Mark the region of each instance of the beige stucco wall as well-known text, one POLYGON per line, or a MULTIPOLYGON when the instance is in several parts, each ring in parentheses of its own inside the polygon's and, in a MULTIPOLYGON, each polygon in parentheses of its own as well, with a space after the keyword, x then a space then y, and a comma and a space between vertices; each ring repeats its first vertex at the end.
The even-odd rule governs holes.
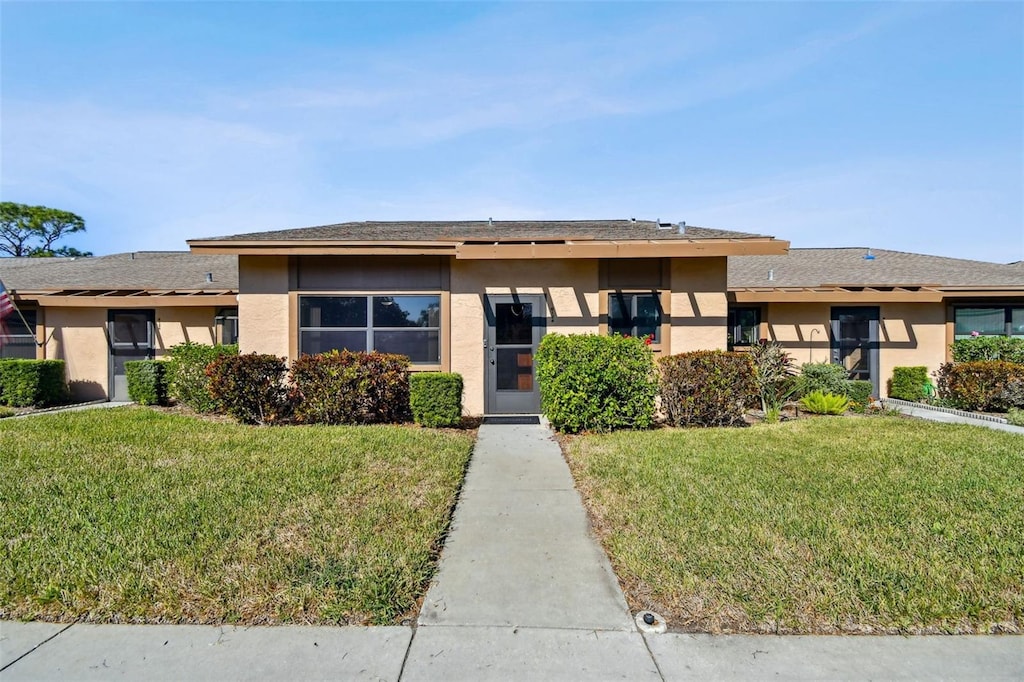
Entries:
POLYGON ((297 334, 297 326, 292 323, 290 311, 288 256, 239 256, 239 343, 242 354, 254 352, 272 354, 282 357, 289 357, 290 339, 297 334))
POLYGON ((452 259, 451 268, 451 314, 448 322, 451 342, 451 371, 461 374, 464 382, 464 408, 468 414, 484 414, 485 371, 484 341, 485 335, 484 294, 544 294, 547 302, 547 331, 563 333, 597 333, 599 326, 599 273, 597 260, 571 260, 461 261, 452 259))
POLYGON ((727 323, 728 305, 726 293, 727 281, 727 258, 683 258, 671 259, 671 318, 672 326, 670 352, 674 354, 696 350, 725 349, 727 345, 727 323))
POLYGON ((65 361, 67 377, 73 398, 81 400, 106 399, 108 387, 109 356, 106 332, 107 308, 46 308, 45 313, 46 334, 45 357, 49 359, 60 359, 65 361))
POLYGON ((883 395, 887 395, 887 385, 894 367, 923 365, 928 368, 929 376, 946 360, 946 309, 943 303, 891 303, 881 305, 879 330, 880 344, 879 362, 880 366, 880 389, 883 395))
MULTIPOLYGON (((933 373, 945 359, 946 334, 945 323, 945 305, 941 303, 886 303, 878 304, 880 311, 879 336, 879 389, 884 398, 894 367, 924 365, 933 373)), ((768 323, 769 339, 778 341, 788 349, 798 365, 809 362, 827 362, 831 360, 830 339, 830 322, 832 305, 827 303, 771 303, 766 306, 764 318, 768 323)), ((858 305, 873 305, 869 302, 858 305)))
POLYGON ((776 341, 784 346, 798 366, 810 362, 830 362, 830 316, 831 306, 827 303, 805 303, 783 304, 770 303, 766 307, 762 318, 768 322, 768 339, 776 341))
POLYGON ((217 309, 212 307, 188 308, 184 307, 156 308, 156 333, 155 344, 157 357, 162 357, 170 347, 188 341, 204 344, 214 344, 216 340, 214 323, 217 309))

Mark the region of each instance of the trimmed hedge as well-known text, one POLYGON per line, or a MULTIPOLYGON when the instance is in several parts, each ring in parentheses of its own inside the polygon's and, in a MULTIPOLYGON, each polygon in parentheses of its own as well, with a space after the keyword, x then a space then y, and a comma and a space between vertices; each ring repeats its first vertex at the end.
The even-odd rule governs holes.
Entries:
POLYGON ((0 403, 15 407, 44 406, 65 402, 68 397, 68 391, 65 373, 65 361, 59 360, 0 359, 0 403))
POLYGON ((449 427, 461 425, 462 412, 463 378, 457 373, 422 372, 409 375, 410 405, 413 418, 416 423, 428 427, 449 427))
POLYGON ((223 355, 209 365, 206 371, 209 379, 210 396, 230 415, 242 423, 262 425, 278 421, 288 414, 288 392, 284 382, 287 370, 285 360, 276 356, 252 353, 244 355, 223 355))
POLYGON ((214 346, 190 342, 186 342, 169 348, 170 358, 167 370, 169 396, 201 413, 218 411, 219 407, 209 390, 209 378, 205 371, 211 363, 223 356, 238 356, 238 345, 218 345, 214 346))
POLYGON ((819 391, 826 394, 830 393, 836 395, 847 395, 849 388, 849 380, 847 370, 842 365, 827 363, 806 363, 801 366, 801 372, 797 379, 797 393, 802 396, 819 391))
POLYGON ((955 340, 951 347, 953 362, 968 362, 988 360, 1000 360, 1024 365, 1024 338, 1001 336, 979 336, 955 340))
POLYGON ((541 409, 555 428, 562 432, 607 431, 624 428, 645 429, 652 425, 657 384, 652 351, 642 339, 618 336, 603 336, 591 334, 571 335, 549 333, 542 338, 535 360, 536 374, 541 396, 541 409))
POLYGON ((893 369, 893 375, 890 381, 889 394, 892 398, 914 402, 919 402, 927 398, 926 386, 929 382, 927 368, 923 366, 914 366, 906 367, 898 366, 893 369))
POLYGON ((167 362, 159 360, 137 360, 135 361, 126 361, 125 366, 129 398, 139 404, 144 405, 167 405, 167 362))
POLYGON ((946 363, 940 366, 938 374, 938 390, 940 398, 957 408, 974 411, 1005 411, 1011 406, 1006 403, 1004 396, 1008 387, 1014 386, 1017 381, 1024 381, 1024 365, 1001 361, 975 361, 969 362, 946 363))
POLYGON ((662 406, 670 424, 678 426, 726 426, 742 423, 746 406, 757 393, 753 361, 747 353, 715 351, 688 352, 663 358, 659 361, 662 406))
POLYGON ((874 390, 873 382, 865 380, 850 380, 848 383, 848 390, 846 394, 850 401, 850 409, 860 413, 864 412, 870 403, 872 394, 874 390))
POLYGON ((410 418, 409 359, 404 355, 342 351, 332 351, 324 354, 302 356, 293 363, 290 374, 292 386, 291 397, 297 421, 305 423, 340 424, 393 423, 407 422, 410 418))

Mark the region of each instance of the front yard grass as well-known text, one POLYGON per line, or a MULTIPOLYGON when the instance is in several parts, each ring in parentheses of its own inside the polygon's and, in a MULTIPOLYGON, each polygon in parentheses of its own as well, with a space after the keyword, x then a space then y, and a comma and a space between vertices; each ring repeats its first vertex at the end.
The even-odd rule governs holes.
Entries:
POLYGON ((682 630, 815 633, 834 632, 1020 632, 1024 624, 1024 437, 977 427, 945 425, 892 417, 822 418, 742 429, 689 429, 592 435, 568 440, 565 451, 596 528, 634 610, 652 609, 682 630))
POLYGON ((472 445, 472 434, 390 426, 259 428, 212 422, 140 408, 117 408, 0 421, 0 617, 65 621, 271 624, 276 623, 395 623, 414 612, 432 574, 472 445))

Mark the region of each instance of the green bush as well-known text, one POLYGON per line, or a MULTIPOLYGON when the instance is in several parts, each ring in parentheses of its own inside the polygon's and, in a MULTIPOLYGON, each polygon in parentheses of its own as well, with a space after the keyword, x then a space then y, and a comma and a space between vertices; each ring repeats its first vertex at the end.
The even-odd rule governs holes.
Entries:
POLYGON ((155 360, 139 360, 135 361, 126 361, 125 366, 129 398, 139 404, 144 405, 165 405, 167 401, 167 362, 155 360))
POLYGON ((549 333, 542 338, 535 360, 537 378, 541 396, 541 409, 556 429, 563 432, 595 431, 600 432, 626 428, 643 429, 652 426, 657 385, 651 349, 642 339, 618 336, 604 336, 591 334, 571 335, 549 333))
POLYGON ((684 353, 663 358, 659 361, 661 398, 663 408, 670 424, 680 426, 725 426, 742 422, 747 403, 757 394, 753 362, 748 353, 725 352, 716 350, 684 353))
POLYGON ((171 347, 167 375, 168 393, 170 397, 201 413, 218 411, 219 407, 217 403, 212 397, 209 390, 209 378, 206 372, 208 366, 222 356, 238 356, 238 345, 221 345, 213 346, 191 342, 186 342, 171 347))
POLYGON ((953 407, 973 411, 1005 411, 1012 406, 1005 401, 1004 391, 1009 387, 1012 392, 1015 382, 1024 380, 1024 365, 1001 361, 972 361, 941 364, 938 374, 939 379, 938 390, 940 398, 953 407))
POLYGON ((1014 408, 1010 408, 1006 418, 1008 424, 1016 426, 1024 426, 1024 409, 1014 408))
POLYGON ((801 366, 801 372, 797 379, 797 393, 802 396, 819 391, 823 393, 831 393, 835 395, 847 395, 849 388, 848 372, 840 365, 828 363, 806 363, 801 366))
POLYGON ((968 362, 988 360, 998 360, 1020 364, 1024 364, 1024 338, 1001 336, 980 336, 955 340, 951 348, 953 362, 968 362))
POLYGON ((848 390, 846 394, 850 401, 850 409, 856 412, 861 413, 865 412, 871 400, 872 395, 874 391, 874 386, 871 381, 863 380, 850 380, 848 383, 848 390))
POLYGON ((1000 396, 1001 402, 1009 408, 1024 408, 1024 379, 1010 379, 1003 388, 1000 396))
POLYGON ((15 415, 16 411, 12 408, 4 406, 0 406, 0 419, 11 417, 15 415))
POLYGON ((65 364, 63 360, 43 360, 9 359, 0 361, 0 403, 15 407, 42 406, 57 404, 66 401, 68 397, 68 390, 65 375, 65 364))
POLYGON ((899 366, 894 368, 889 388, 889 397, 912 402, 922 402, 927 396, 927 386, 929 382, 927 367, 923 366, 913 366, 907 367, 899 366))
POLYGON ((463 383, 461 375, 453 373, 422 372, 409 375, 410 405, 413 418, 417 424, 430 427, 440 427, 457 426, 461 423, 463 383))
POLYGON ((323 354, 302 356, 292 364, 290 376, 292 385, 291 399, 294 406, 296 420, 305 423, 342 424, 397 423, 408 421, 410 416, 408 357, 402 355, 343 351, 333 351, 323 354))
POLYGON ((278 421, 287 414, 287 389, 284 384, 287 368, 284 360, 276 356, 252 353, 244 355, 223 355, 211 363, 206 371, 209 379, 209 389, 211 396, 225 412, 244 424, 266 424, 278 421))
POLYGON ((850 400, 844 395, 838 395, 830 393, 825 393, 821 391, 813 391, 800 399, 800 405, 807 411, 815 414, 832 415, 839 415, 844 413, 850 406, 850 400))

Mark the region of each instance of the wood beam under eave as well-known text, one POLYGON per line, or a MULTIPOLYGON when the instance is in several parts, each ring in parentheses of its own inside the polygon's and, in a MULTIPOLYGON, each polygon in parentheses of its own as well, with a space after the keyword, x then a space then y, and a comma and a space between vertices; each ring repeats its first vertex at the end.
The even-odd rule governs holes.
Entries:
POLYGON ((908 291, 891 291, 887 292, 869 291, 849 291, 837 290, 825 291, 819 290, 787 291, 783 290, 767 291, 729 290, 730 295, 738 303, 844 303, 905 302, 933 303, 942 302, 944 297, 941 292, 927 291, 914 292, 908 291))
POLYGON ((219 295, 158 295, 145 297, 128 295, 122 296, 95 296, 85 297, 77 296, 45 295, 33 298, 40 307, 76 307, 99 308, 146 308, 169 307, 232 307, 237 305, 236 295, 232 293, 219 295))
POLYGON ((1014 289, 986 290, 957 290, 955 291, 945 290, 940 293, 946 298, 999 298, 1024 299, 1024 288, 1018 288, 1014 289))

